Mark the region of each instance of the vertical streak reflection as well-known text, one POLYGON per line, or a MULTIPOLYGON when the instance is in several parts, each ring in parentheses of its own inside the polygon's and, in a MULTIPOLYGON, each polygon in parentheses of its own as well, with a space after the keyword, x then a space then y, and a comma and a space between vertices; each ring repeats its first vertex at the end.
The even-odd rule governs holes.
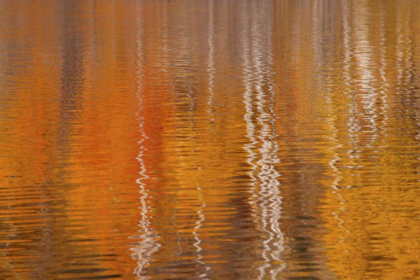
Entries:
POLYGON ((250 172, 252 199, 251 204, 254 208, 254 215, 266 239, 262 242, 263 249, 262 254, 263 264, 258 268, 259 274, 258 279, 264 279, 268 273, 272 279, 277 279, 277 275, 286 267, 281 258, 281 254, 284 250, 284 237, 280 227, 282 197, 279 189, 280 183, 278 179, 281 175, 276 169, 275 165, 280 162, 277 155, 279 150, 278 144, 275 139, 277 135, 275 130, 274 93, 270 76, 270 68, 272 64, 272 49, 271 45, 272 23, 269 16, 262 12, 271 10, 265 1, 261 7, 254 7, 250 8, 258 14, 244 18, 252 18, 251 26, 244 24, 246 30, 250 33, 244 41, 244 67, 245 85, 244 100, 246 112, 244 118, 247 124, 247 136, 250 142, 244 147, 248 154, 248 162, 252 168, 250 172), (248 37, 252 43, 247 42, 248 37), (269 22, 260 22, 264 20, 269 22))
MULTIPOLYGON (((343 175, 341 171, 337 166, 342 159, 338 150, 343 147, 343 146, 339 139, 339 132, 337 121, 337 112, 335 109, 329 118, 328 124, 333 134, 331 139, 334 144, 330 149, 333 155, 331 160, 329 161, 329 165, 333 172, 334 179, 331 186, 333 190, 332 191, 336 197, 340 206, 337 210, 332 212, 332 215, 337 222, 337 227, 344 229, 349 234, 349 230, 345 227, 345 221, 341 218, 341 214, 346 211, 346 204, 345 200, 340 192, 340 184, 343 178, 343 175)), ((351 33, 350 35, 349 3, 345 0, 342 4, 342 10, 343 16, 342 20, 343 30, 343 76, 345 87, 351 87, 351 74, 350 76, 352 51, 351 50, 350 43, 351 33)), ((328 94, 328 103, 333 109, 334 103, 328 94)), ((344 234, 339 240, 340 244, 345 242, 346 237, 344 234)))
POLYGON ((210 268, 205 262, 202 255, 203 248, 201 246, 202 241, 199 235, 200 228, 202 227, 206 219, 205 218, 204 209, 206 208, 206 204, 201 187, 197 187, 198 194, 201 205, 199 209, 200 210, 197 210, 198 219, 195 223, 197 224, 194 228, 193 233, 195 243, 193 244, 196 249, 197 259, 196 257, 196 262, 201 265, 205 267, 205 271, 199 275, 199 278, 208 279, 208 272, 210 268))
POLYGON ((208 23, 209 21, 208 36, 208 45, 209 49, 208 60, 209 85, 209 99, 208 103, 209 107, 209 113, 211 116, 210 122, 213 124, 215 120, 214 107, 214 81, 215 77, 214 54, 214 4, 213 0, 209 0, 209 18, 208 23))
MULTIPOLYGON (((132 248, 133 253, 131 255, 134 260, 137 260, 137 265, 133 273, 135 275, 141 277, 141 279, 148 279, 148 276, 142 276, 144 270, 149 264, 150 259, 153 253, 154 253, 162 246, 156 242, 157 235, 151 227, 151 215, 149 212, 149 206, 147 205, 149 197, 149 193, 144 182, 148 178, 147 174, 147 169, 144 160, 144 152, 147 150, 144 144, 144 142, 147 138, 144 127, 144 121, 142 115, 143 104, 142 99, 142 81, 143 77, 142 70, 142 47, 141 40, 142 30, 140 21, 137 17, 138 32, 136 40, 137 42, 137 86, 136 96, 138 100, 139 108, 137 115, 137 119, 139 126, 139 132, 141 137, 138 143, 139 145, 139 153, 136 159, 138 160, 140 167, 139 177, 136 182, 139 186, 141 195, 140 200, 141 220, 139 221, 140 235, 132 236, 129 238, 136 239, 140 239, 139 246, 132 248)), ((137 14, 140 14, 140 7, 137 14)))

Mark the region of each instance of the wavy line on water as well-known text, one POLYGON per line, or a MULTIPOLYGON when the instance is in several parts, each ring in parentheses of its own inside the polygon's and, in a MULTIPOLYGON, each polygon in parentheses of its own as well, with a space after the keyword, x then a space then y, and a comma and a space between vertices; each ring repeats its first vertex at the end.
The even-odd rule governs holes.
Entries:
MULTIPOLYGON (((255 18, 251 23, 249 36, 252 40, 251 45, 247 39, 243 39, 244 43, 243 51, 244 65, 244 81, 245 85, 244 100, 246 113, 244 117, 246 122, 248 143, 243 147, 248 153, 248 162, 252 168, 249 172, 251 179, 251 195, 250 204, 254 209, 254 219, 260 223, 261 230, 269 236, 263 242, 263 251, 261 255, 264 263, 256 269, 259 273, 258 279, 264 279, 268 272, 272 279, 276 279, 278 274, 286 267, 285 263, 275 267, 272 262, 282 262, 281 254, 284 250, 284 237, 280 227, 280 221, 282 199, 279 187, 280 183, 277 178, 281 176, 274 166, 280 161, 277 156, 279 148, 274 138, 276 134, 275 130, 274 93, 273 89, 269 87, 271 98, 268 113, 266 109, 267 105, 266 94, 263 88, 268 75, 267 66, 271 65, 272 57, 270 50, 268 55, 263 53, 264 46, 271 50, 271 46, 264 45, 262 39, 268 39, 272 32, 270 24, 267 31, 259 30, 265 26, 259 22, 261 14, 251 18, 255 18), (261 61, 264 56, 268 57, 268 61, 261 61), (261 34, 268 35, 263 38, 261 34), (255 124, 253 118, 257 119, 255 124), (257 146, 261 147, 256 151, 257 146)), ((245 22, 245 30, 250 29, 245 22)))
MULTIPOLYGON (((140 189, 140 200, 141 220, 139 221, 140 235, 132 236, 129 238, 134 239, 140 239, 139 246, 130 249, 133 253, 131 255, 133 259, 137 260, 137 266, 132 273, 142 279, 148 279, 147 276, 142 275, 145 268, 149 265, 149 261, 151 257, 162 246, 155 240, 158 237, 151 227, 151 217, 149 213, 149 208, 148 203, 149 193, 144 182, 148 177, 147 174, 147 169, 143 157, 144 157, 144 153, 147 149, 144 145, 144 141, 148 138, 144 129, 144 121, 141 113, 143 108, 142 91, 142 81, 143 77, 141 69, 142 69, 142 58, 141 35, 142 29, 138 18, 137 23, 139 27, 139 32, 137 38, 137 88, 136 95, 138 102, 139 109, 137 113, 137 119, 141 138, 138 143, 139 147, 139 153, 136 159, 137 159, 140 165, 140 170, 139 174, 140 176, 136 181, 140 189)), ((140 14, 140 7, 137 12, 140 14)))
POLYGON ((193 243, 193 245, 196 249, 196 256, 197 254, 196 262, 204 267, 206 270, 197 277, 204 279, 208 279, 208 273, 211 269, 209 265, 204 261, 202 254, 203 249, 200 244, 202 243, 202 241, 198 233, 198 232, 206 220, 204 212, 205 207, 206 209, 206 204, 202 194, 202 190, 201 187, 197 187, 197 189, 199 193, 199 198, 202 203, 199 210, 197 212, 198 220, 195 222, 196 224, 192 233, 194 237, 195 243, 193 243))

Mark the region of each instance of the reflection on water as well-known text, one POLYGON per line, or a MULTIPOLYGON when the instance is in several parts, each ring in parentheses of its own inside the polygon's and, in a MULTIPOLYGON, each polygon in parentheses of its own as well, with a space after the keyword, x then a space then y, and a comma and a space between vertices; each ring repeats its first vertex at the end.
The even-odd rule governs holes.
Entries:
POLYGON ((420 4, 416 1, 327 0, 161 1, 18 1, 4 0, 0 8, 0 88, 0 275, 2 279, 377 279, 415 279, 420 277, 419 216, 420 192, 420 98, 420 4))

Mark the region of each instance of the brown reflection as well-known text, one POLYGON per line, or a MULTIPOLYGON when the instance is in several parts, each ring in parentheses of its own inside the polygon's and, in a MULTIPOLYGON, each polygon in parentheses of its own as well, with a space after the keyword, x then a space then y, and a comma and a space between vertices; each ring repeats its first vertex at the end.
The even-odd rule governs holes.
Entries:
POLYGON ((44 12, 48 14, 47 19, 52 20, 57 20, 56 10, 58 6, 52 5, 46 11, 38 7, 32 10, 32 16, 27 17, 28 8, 21 4, 8 2, 3 4, 13 12, 6 15, 6 27, 5 31, 14 36, 15 40, 8 40, 6 46, 2 51, 2 55, 5 59, 5 66, 2 70, 2 86, 7 96, 2 102, 2 125, 1 148, 1 176, 2 217, 1 266, 2 270, 6 272, 4 277, 22 277, 41 278, 48 274, 44 271, 47 263, 51 261, 51 255, 48 249, 53 249, 52 234, 52 220, 50 214, 52 206, 52 195, 47 188, 49 180, 45 175, 49 168, 46 163, 50 160, 49 149, 49 141, 57 135, 49 129, 50 118, 57 116, 56 112, 48 112, 48 108, 55 107, 58 102, 44 98, 51 92, 57 91, 59 87, 59 66, 54 65, 57 53, 46 57, 39 50, 43 43, 54 45, 58 43, 58 39, 54 37, 45 38, 51 32, 57 32, 58 28, 54 27, 40 36, 28 38, 28 34, 32 34, 43 28, 47 29, 48 24, 36 20, 36 16, 43 16, 44 12), (44 65, 53 64, 53 73, 44 65), (32 268, 27 273, 23 268, 28 266, 32 268), (28 242, 33 250, 28 252, 28 242), (42 250, 45 254, 34 253, 42 250))
MULTIPOLYGON (((102 65, 98 71, 92 64, 103 50, 109 50, 105 44, 98 47, 93 43, 99 39, 92 31, 103 25, 84 15, 94 15, 98 10, 92 1, 67 3, 48 2, 28 5, 7 2, 16 14, 9 15, 16 21, 10 21, 9 29, 14 31, 17 36, 10 39, 9 60, 8 67, 15 70, 5 73, 13 118, 1 125, 11 132, 4 136, 2 144, 2 166, 10 167, 2 171, 2 193, 7 196, 10 209, 13 213, 8 223, 11 227, 2 232, 6 247, 10 248, 2 260, 7 275, 18 278, 44 279, 61 277, 74 278, 94 276, 104 277, 124 274, 124 267, 117 264, 122 259, 127 259, 126 248, 127 225, 132 225, 131 216, 120 216, 137 201, 130 188, 136 178, 135 149, 136 130, 131 129, 135 123, 135 104, 130 112, 130 77, 124 74, 130 67, 128 58, 129 52, 121 56, 107 56, 108 60, 101 60, 102 65), (118 106, 112 106, 114 98, 119 100, 118 106), (102 77, 102 83, 98 84, 96 77, 102 77)), ((126 16, 129 7, 110 9, 114 15, 126 16)), ((121 53, 127 43, 114 48, 115 53, 121 53)), ((127 30, 125 26, 113 26, 117 30, 127 30)))

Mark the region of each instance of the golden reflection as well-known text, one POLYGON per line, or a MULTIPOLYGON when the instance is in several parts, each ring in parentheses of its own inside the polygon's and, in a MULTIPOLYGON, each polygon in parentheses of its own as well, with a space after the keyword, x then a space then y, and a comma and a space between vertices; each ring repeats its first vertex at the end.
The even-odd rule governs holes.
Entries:
POLYGON ((419 103, 420 27, 420 3, 416 1, 327 0, 159 1, 5 1, 0 8, 0 61, 0 266, 0 279, 290 279, 417 279, 420 261, 419 232, 419 174, 420 107, 419 103))
MULTIPOLYGON (((324 236, 329 248, 327 252, 330 266, 345 279, 363 278, 376 279, 412 278, 416 275, 411 266, 419 261, 414 251, 418 250, 418 246, 402 235, 409 236, 419 230, 416 221, 395 212, 397 205, 403 205, 409 196, 396 194, 404 189, 410 193, 412 184, 404 178, 414 164, 415 159, 403 154, 394 154, 396 145, 406 146, 406 137, 400 134, 395 134, 399 117, 396 102, 400 98, 393 89, 400 85, 409 86, 408 79, 401 83, 402 73, 409 73, 411 65, 405 63, 414 54, 401 50, 400 38, 405 35, 403 29, 398 27, 400 23, 409 21, 401 21, 395 26, 390 26, 388 22, 389 16, 411 19, 407 1, 403 2, 399 11, 393 5, 375 6, 370 1, 358 1, 352 5, 343 5, 343 51, 346 82, 344 90, 348 97, 349 110, 346 123, 337 118, 332 122, 337 132, 336 137, 338 144, 334 150, 337 155, 331 170, 336 174, 338 190, 331 190, 336 198, 327 194, 328 208, 333 213, 331 217, 325 216, 326 226, 332 230, 324 236), (349 138, 342 137, 342 131, 349 131, 349 138), (343 206, 332 207, 334 199, 343 206), (397 158, 404 158, 405 164, 398 163, 397 158), (400 67, 394 67, 395 61, 400 67)), ((339 111, 346 103, 339 101, 339 97, 334 97, 337 93, 331 92, 335 114, 339 116, 339 111)), ((408 50, 411 43, 408 35, 403 48, 408 50)), ((408 200, 414 205, 419 197, 414 195, 408 200)), ((411 26, 405 26, 404 31, 412 30, 411 26)))

